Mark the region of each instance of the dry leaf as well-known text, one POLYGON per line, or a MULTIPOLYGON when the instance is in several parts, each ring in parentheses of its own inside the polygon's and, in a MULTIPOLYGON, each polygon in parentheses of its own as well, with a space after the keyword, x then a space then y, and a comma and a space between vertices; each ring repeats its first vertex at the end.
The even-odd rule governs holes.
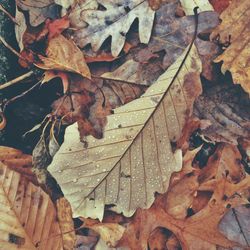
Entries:
POLYGON ((0 248, 12 250, 17 249, 37 249, 41 250, 46 249, 62 249, 63 245, 60 228, 56 218, 56 211, 54 206, 49 197, 41 188, 34 185, 17 172, 11 170, 3 164, 0 164, 0 170, 1 214, 1 221, 0 248))
POLYGON ((220 13, 226 9, 232 1, 233 0, 209 0, 209 1, 213 7, 216 12, 220 13))
POLYGON ((69 40, 62 35, 58 35, 50 40, 46 53, 47 57, 39 56, 42 62, 43 63, 36 63, 37 67, 47 70, 58 70, 62 71, 73 72, 82 75, 83 77, 92 78, 88 67, 85 61, 84 56, 81 50, 76 46, 72 40, 69 40))
MULTIPOLYGON (((175 17, 175 13, 178 3, 174 2, 169 4, 163 4, 160 9, 156 11, 155 21, 150 40, 147 46, 137 43, 135 48, 130 49, 130 53, 126 56, 122 65, 112 72, 107 73, 102 76, 113 79, 128 81, 134 83, 147 85, 151 85, 183 52, 188 44, 191 42, 195 28, 195 20, 194 16, 187 16, 180 18, 175 17)), ((212 61, 218 54, 218 46, 211 42, 200 40, 202 39, 197 38, 195 43, 203 63, 202 67, 203 67, 202 73, 207 79, 212 79, 212 61)), ((198 23, 198 34, 212 28, 219 24, 218 14, 210 11, 211 12, 203 12, 199 14, 198 23)), ((136 40, 134 37, 132 41, 136 40)))
POLYGON ((246 0, 241 1, 233 0, 229 6, 221 15, 222 22, 213 32, 210 37, 212 40, 217 39, 219 42, 227 47, 224 53, 216 58, 214 61, 217 62, 223 61, 221 70, 224 74, 227 70, 232 73, 232 77, 235 84, 240 84, 244 90, 248 93, 250 93, 250 86, 249 82, 250 74, 250 59, 249 61, 250 53, 250 23, 249 19, 250 13, 250 1, 246 0))
POLYGON ((104 204, 117 204, 112 209, 123 213, 127 216, 131 216, 138 207, 150 207, 154 200, 154 195, 156 191, 161 193, 166 191, 171 173, 180 168, 179 156, 173 154, 170 142, 178 139, 187 118, 192 111, 192 105, 195 98, 200 92, 199 72, 201 67, 196 48, 193 47, 177 77, 173 78, 184 60, 185 53, 159 78, 157 82, 148 89, 140 98, 114 110, 114 114, 109 116, 103 139, 97 140, 90 136, 85 139, 85 149, 80 140, 77 125, 75 124, 67 128, 64 142, 48 169, 58 182, 65 196, 71 204, 75 216, 92 217, 102 219, 104 204), (190 93, 190 83, 193 87, 190 93), (169 86, 174 79, 173 85, 169 86))
POLYGON ((73 221, 72 218, 72 212, 71 207, 68 201, 63 197, 59 199, 58 199, 56 203, 58 219, 60 227, 62 234, 63 244, 64 250, 72 250, 74 247, 76 242, 76 238, 73 221))
POLYGON ((154 19, 154 11, 149 6, 147 0, 131 0, 127 1, 119 0, 114 1, 112 0, 91 0, 93 1, 84 2, 72 11, 69 17, 73 26, 77 29, 74 33, 74 39, 81 48, 90 43, 94 51, 99 50, 104 41, 110 36, 112 37, 111 50, 113 56, 118 56, 124 46, 126 35, 135 19, 139 19, 139 35, 141 43, 148 43, 150 38, 152 28, 154 19), (102 6, 105 10, 98 9, 98 6, 102 6), (91 4, 92 8, 89 8, 91 4))
POLYGON ((188 208, 191 206, 195 197, 195 194, 198 189, 199 185, 198 180, 198 176, 194 174, 192 175, 187 175, 176 184, 172 186, 168 189, 168 193, 166 199, 166 212, 174 218, 179 219, 184 219, 187 215, 188 208))
POLYGON ((233 85, 228 82, 226 83, 221 82, 217 84, 209 84, 209 86, 204 86, 202 95, 198 97, 195 103, 194 108, 194 113, 203 123, 206 122, 208 126, 202 128, 202 133, 207 136, 214 141, 230 143, 236 145, 238 144, 238 139, 243 138, 250 138, 250 100, 248 95, 238 86, 233 85))
POLYGON ((114 247, 118 242, 121 238, 125 230, 126 229, 122 226, 118 224, 114 223, 99 223, 89 227, 91 229, 98 233, 102 239, 106 244, 109 247, 114 247))
POLYGON ((19 11, 17 7, 16 8, 16 13, 15 18, 18 23, 18 25, 15 25, 15 31, 16 39, 18 43, 20 50, 21 52, 24 48, 23 41, 22 42, 23 36, 27 28, 25 17, 23 13, 19 11))
POLYGON ((213 7, 209 2, 208 0, 180 0, 182 7, 186 15, 194 15, 194 8, 197 7, 199 12, 208 11, 213 11, 213 7))
POLYGON ((237 242, 243 246, 244 248, 247 247, 249 248, 250 240, 250 233, 249 229, 250 221, 250 210, 249 206, 245 205, 247 206, 240 206, 232 209, 224 216, 220 222, 219 227, 220 231, 228 238, 233 241, 237 242))
POLYGON ((233 194, 237 193, 241 195, 241 192, 249 187, 249 176, 241 182, 235 185, 228 182, 224 179, 219 180, 216 184, 214 194, 206 207, 196 214, 184 220, 178 220, 174 219, 163 210, 160 202, 156 203, 148 210, 143 210, 139 209, 133 219, 132 223, 129 224, 118 246, 127 246, 133 250, 142 250, 147 249, 147 241, 152 231, 158 227, 162 227, 172 231, 177 237, 181 244, 183 249, 215 249, 216 245, 222 246, 226 248, 229 248, 237 244, 229 240, 220 233, 218 229, 218 225, 224 214, 228 211, 228 207, 233 207, 246 201, 238 196, 233 194), (229 198, 225 200, 225 195, 229 198))
POLYGON ((30 12, 29 13, 29 20, 31 25, 33 26, 37 26, 44 22, 47 18, 56 19, 59 15, 59 10, 58 5, 54 4, 54 0, 32 1, 34 0, 18 0, 16 1, 18 8, 19 6, 22 10, 30 12))
POLYGON ((20 173, 35 184, 37 184, 37 182, 36 178, 34 174, 31 170, 32 166, 32 159, 31 155, 24 154, 19 150, 12 148, 8 147, 0 146, 0 161, 9 167, 10 169, 20 173))

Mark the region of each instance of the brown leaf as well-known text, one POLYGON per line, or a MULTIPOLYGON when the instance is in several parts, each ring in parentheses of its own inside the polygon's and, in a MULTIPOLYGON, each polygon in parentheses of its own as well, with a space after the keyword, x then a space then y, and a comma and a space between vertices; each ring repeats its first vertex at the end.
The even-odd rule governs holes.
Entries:
POLYGON ((237 145, 238 144, 237 140, 241 138, 250 138, 250 110, 249 108, 250 104, 250 100, 248 95, 238 86, 236 86, 227 82, 225 83, 221 82, 217 84, 211 84, 208 86, 204 86, 202 95, 198 97, 195 103, 194 108, 194 114, 202 121, 206 121, 207 126, 202 129, 202 133, 207 136, 211 139, 215 141, 219 141, 226 142, 237 145))
POLYGON ((179 219, 184 219, 187 215, 188 208, 192 206, 190 205, 192 204, 195 197, 195 194, 198 189, 199 185, 198 180, 198 176, 194 174, 192 175, 187 175, 182 178, 177 184, 173 185, 168 189, 168 193, 166 197, 166 212, 174 218, 179 219))
POLYGON ((63 197, 59 199, 58 199, 56 203, 57 210, 57 214, 60 228, 62 233, 63 245, 63 249, 66 250, 72 250, 74 247, 76 242, 76 238, 73 221, 72 218, 72 212, 71 207, 67 200, 63 197))
POLYGON ((222 22, 213 32, 210 37, 213 40, 217 39, 220 43, 227 47, 224 53, 216 58, 214 61, 217 62, 223 61, 222 67, 222 71, 224 74, 227 70, 232 73, 232 77, 235 84, 240 84, 244 90, 248 93, 250 93, 250 83, 249 85, 250 71, 249 49, 250 39, 250 23, 249 19, 250 13, 250 2, 246 0, 241 1, 233 0, 229 6, 221 15, 222 22))
POLYGON ((32 26, 37 26, 44 22, 47 18, 51 18, 54 19, 59 16, 59 6, 57 6, 54 2, 54 0, 35 1, 29 0, 18 0, 16 1, 18 8, 19 6, 22 10, 30 12, 29 13, 30 23, 32 26))
POLYGON ((88 67, 85 61, 84 56, 81 50, 76 46, 72 40, 69 40, 62 35, 58 35, 50 40, 47 48, 46 53, 47 57, 42 57, 44 56, 39 55, 40 60, 41 58, 42 63, 36 63, 37 67, 47 70, 57 70, 71 72, 79 74, 84 77, 91 78, 91 75, 88 67))
POLYGON ((48 249, 62 249, 63 245, 60 228, 57 221, 55 208, 49 197, 41 188, 34 185, 21 175, 2 164, 0 164, 0 181, 1 203, 1 226, 2 232, 0 236, 0 248, 12 250, 17 249, 41 249, 39 250, 48 249))
POLYGON ((244 189, 249 188, 249 176, 241 182, 237 184, 232 184, 223 179, 218 180, 214 194, 206 207, 196 214, 184 220, 178 220, 174 219, 163 210, 161 203, 158 199, 151 208, 147 210, 143 210, 139 209, 135 215, 132 222, 128 226, 118 246, 127 246, 131 249, 146 249, 149 236, 154 229, 158 227, 166 228, 174 233, 180 241, 183 249, 216 249, 215 246, 218 245, 228 248, 237 244, 224 237, 218 230, 218 224, 223 216, 228 211, 228 207, 244 203, 245 201, 240 199, 238 196, 234 196, 235 193, 241 193, 244 189), (224 195, 230 198, 225 200, 224 195))

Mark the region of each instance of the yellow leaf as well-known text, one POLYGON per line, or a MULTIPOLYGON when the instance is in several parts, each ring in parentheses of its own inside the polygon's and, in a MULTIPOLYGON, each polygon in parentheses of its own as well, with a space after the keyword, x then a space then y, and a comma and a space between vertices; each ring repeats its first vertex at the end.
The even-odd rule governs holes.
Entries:
POLYGON ((231 72, 234 83, 241 85, 244 90, 248 93, 250 93, 250 81, 249 83, 250 75, 250 17, 250 1, 246 0, 240 1, 234 0, 229 6, 221 15, 222 22, 212 33, 210 38, 214 40, 218 38, 219 42, 224 45, 229 46, 224 52, 213 61, 218 62, 223 61, 222 67, 221 69, 224 74, 227 70, 231 72))
POLYGON ((174 155, 170 143, 179 139, 186 120, 192 112, 192 106, 196 96, 200 94, 201 90, 199 72, 201 72, 201 64, 195 47, 194 46, 182 65, 186 52, 163 74, 159 78, 140 98, 114 110, 114 114, 110 115, 104 133, 104 138, 98 140, 91 136, 86 137, 87 148, 85 148, 79 137, 78 129, 76 123, 67 128, 64 142, 48 169, 56 179, 64 194, 71 204, 75 216, 91 217, 102 219, 104 204, 115 204, 112 209, 118 212, 123 212, 125 216, 131 216, 137 208, 148 208, 153 204, 155 192, 164 193, 167 189, 169 180, 172 172, 180 169, 182 164, 181 153, 178 149, 174 155))
POLYGON ((79 74, 85 77, 90 79, 91 75, 88 67, 85 61, 83 53, 75 44, 72 40, 68 40, 62 35, 58 35, 50 40, 46 53, 48 57, 44 57, 39 55, 40 60, 41 58, 42 63, 38 63, 35 65, 42 69, 49 70, 57 70, 71 72, 79 74))

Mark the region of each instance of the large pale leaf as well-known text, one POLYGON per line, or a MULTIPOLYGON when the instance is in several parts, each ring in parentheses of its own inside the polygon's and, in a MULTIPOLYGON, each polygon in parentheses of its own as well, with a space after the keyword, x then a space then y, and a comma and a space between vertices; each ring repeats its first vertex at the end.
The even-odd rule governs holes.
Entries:
POLYGON ((64 142, 48 169, 57 181, 73 209, 74 216, 95 217, 102 219, 104 204, 115 204, 114 210, 123 212, 125 216, 131 216, 138 207, 147 208, 154 202, 154 192, 165 192, 172 172, 180 169, 181 165, 180 152, 174 155, 171 146, 171 141, 175 141, 179 138, 186 119, 191 113, 194 99, 201 91, 199 75, 201 64, 194 46, 183 64, 184 53, 140 98, 114 110, 114 114, 110 115, 104 133, 104 138, 99 140, 89 135, 85 140, 86 149, 80 140, 77 125, 73 124, 67 128, 64 142), (178 77, 174 77, 182 64, 178 77))
POLYGON ((246 0, 240 1, 234 0, 229 6, 221 15, 222 23, 215 29, 211 35, 211 39, 215 39, 225 46, 229 46, 221 55, 216 58, 215 62, 223 61, 222 67, 221 69, 224 74, 227 70, 231 72, 234 83, 241 84, 242 88, 248 93, 250 93, 250 84, 249 80, 250 76, 250 20, 250 1, 246 0))
POLYGON ((139 19, 139 35, 141 43, 148 43, 150 38, 152 28, 154 19, 154 11, 149 6, 148 2, 145 0, 131 0, 127 1, 121 0, 93 0, 85 2, 85 1, 74 9, 69 17, 73 26, 78 29, 74 33, 74 37, 77 44, 81 47, 91 43, 94 51, 97 51, 108 37, 112 37, 111 49, 113 56, 118 56, 124 45, 126 35, 135 19, 139 19), (103 6, 105 10, 99 10, 98 5, 103 6))
POLYGON ((54 206, 49 197, 41 188, 34 185, 17 172, 11 170, 0 162, 0 201, 1 205, 0 210, 0 215, 1 219, 0 224, 0 249, 7 249, 12 250, 16 249, 25 250, 31 250, 35 249, 44 250, 59 250, 63 249, 61 231, 58 223, 56 219, 56 211, 54 206))

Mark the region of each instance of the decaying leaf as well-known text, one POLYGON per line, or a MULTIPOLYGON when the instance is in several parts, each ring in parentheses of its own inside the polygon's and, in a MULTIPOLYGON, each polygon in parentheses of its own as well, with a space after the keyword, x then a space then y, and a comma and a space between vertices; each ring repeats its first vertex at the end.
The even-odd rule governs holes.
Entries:
POLYGON ((122 226, 116 223, 98 223, 89 227, 90 228, 99 234, 102 239, 106 244, 107 246, 111 247, 115 247, 122 236, 125 230, 126 229, 122 226))
POLYGON ((208 86, 204 86, 202 95, 198 97, 195 103, 194 108, 194 112, 196 116, 200 119, 205 126, 202 128, 203 134, 215 141, 221 141, 231 143, 236 145, 238 144, 237 140, 240 138, 250 138, 250 108, 249 110, 250 101, 249 96, 238 86, 233 85, 228 82, 224 83, 222 82, 218 84, 211 84, 208 86))
POLYGON ((209 1, 213 7, 216 12, 219 13, 220 13, 226 9, 232 1, 233 0, 209 0, 209 1))
MULTIPOLYGON (((131 49, 129 54, 125 58, 124 63, 112 72, 107 73, 102 76, 112 79, 128 81, 134 83, 148 85, 152 84, 183 52, 188 44, 191 42, 195 28, 195 16, 185 16, 181 18, 178 18, 174 15, 178 5, 179 4, 175 2, 173 3, 163 4, 160 9, 156 11, 155 21, 150 40, 147 46, 138 43, 136 47, 131 49)), ((203 67, 202 73, 207 79, 212 79, 211 61, 210 58, 213 59, 218 55, 218 45, 208 41, 202 41, 201 39, 197 38, 195 42, 200 56, 203 63, 202 67, 203 67)), ((218 14, 209 10, 208 12, 202 12, 199 14, 198 27, 198 34, 212 28, 216 27, 219 23, 218 14)))
POLYGON ((3 164, 0 164, 0 168, 1 218, 0 248, 12 250, 17 249, 37 249, 41 250, 46 249, 62 249, 63 245, 60 228, 56 218, 56 211, 54 206, 49 197, 41 188, 34 185, 17 172, 11 170, 3 164))
POLYGON ((73 221, 72 218, 72 212, 71 207, 68 201, 63 197, 59 199, 58 199, 56 203, 58 219, 60 228, 63 233, 62 236, 64 250, 72 250, 74 247, 76 242, 76 238, 73 221))
POLYGON ((85 61, 84 56, 81 50, 76 46, 72 40, 69 40, 62 35, 58 35, 50 40, 46 53, 47 57, 39 56, 42 62, 35 64, 40 68, 48 70, 56 70, 72 72, 82 75, 84 77, 90 78, 91 77, 89 69, 85 61))
POLYGON ((143 210, 139 209, 134 217, 132 222, 128 225, 126 230, 118 246, 129 246, 130 249, 137 249, 144 250, 147 246, 147 241, 151 233, 155 228, 160 227, 166 228, 174 233, 180 242, 183 249, 216 249, 216 245, 222 246, 228 248, 235 246, 237 243, 230 241, 218 231, 218 225, 222 217, 229 209, 229 207, 233 207, 239 204, 244 204, 245 200, 239 196, 235 195, 236 193, 241 194, 241 192, 249 187, 249 176, 241 182, 237 184, 232 184, 228 182, 223 178, 218 181, 214 186, 214 193, 206 207, 196 214, 184 220, 177 220, 166 213, 161 204, 159 199, 149 210, 143 210))
POLYGON ((175 142, 180 136, 187 117, 190 115, 194 98, 201 93, 199 75, 201 67, 195 46, 193 48, 182 65, 185 53, 158 79, 157 83, 153 84, 140 98, 114 110, 114 115, 108 116, 108 122, 105 128, 103 139, 97 140, 90 136, 85 139, 85 149, 80 140, 76 123, 67 128, 65 140, 48 169, 58 182, 65 196, 71 204, 75 216, 92 217, 102 219, 104 204, 116 204, 115 210, 121 212, 130 217, 138 207, 150 207, 154 200, 154 195, 156 191, 161 193, 166 191, 171 173, 181 168, 177 154, 173 154, 170 141, 175 142), (190 92, 190 83, 192 87, 192 92, 190 92), (178 72, 178 76, 174 78, 178 72), (173 84, 169 86, 173 80, 173 84))
POLYGON ((23 175, 29 180, 35 183, 37 182, 35 177, 31 170, 32 166, 32 159, 31 155, 28 155, 23 153, 19 150, 12 148, 8 147, 0 146, 0 161, 10 169, 19 173, 23 175))
POLYGON ((209 2, 208 0, 180 0, 182 7, 186 15, 193 15, 194 13, 194 8, 197 7, 199 12, 208 11, 213 11, 213 7, 209 2))
POLYGON ((217 57, 214 61, 217 62, 223 61, 222 67, 222 71, 224 74, 227 70, 231 72, 234 83, 241 85, 244 90, 248 93, 250 93, 250 86, 249 82, 250 74, 250 59, 249 61, 250 53, 249 55, 250 47, 250 23, 249 19, 250 13, 250 2, 247 0, 240 1, 234 0, 229 6, 221 15, 222 22, 213 32, 210 37, 212 40, 217 39, 219 43, 227 47, 224 53, 217 57))
POLYGON ((18 6, 19 7, 23 10, 29 12, 30 24, 33 26, 37 26, 44 22, 47 18, 51 18, 54 19, 58 17, 59 15, 59 6, 54 3, 54 0, 32 1, 34 0, 17 0, 16 2, 18 6))
POLYGON ((154 11, 149 6, 148 1, 144 0, 131 0, 127 1, 119 0, 114 1, 112 0, 90 0, 79 5, 70 13, 71 24, 77 29, 74 33, 74 39, 81 48, 90 43, 94 51, 98 50, 106 39, 110 36, 112 37, 111 50, 113 56, 118 56, 124 45, 126 35, 135 19, 139 19, 139 35, 141 43, 148 43, 150 38, 152 28, 154 19, 154 11), (105 10, 98 9, 98 5, 105 9, 105 10))
POLYGON ((229 239, 239 243, 240 244, 244 247, 249 248, 250 244, 250 234, 249 230, 250 218, 250 210, 249 206, 242 206, 244 205, 237 207, 229 210, 227 214, 224 216, 220 222, 219 227, 220 231, 228 237, 229 239))
POLYGON ((18 8, 16 8, 16 14, 15 18, 18 23, 19 24, 15 26, 15 31, 16 39, 18 43, 20 50, 21 52, 24 48, 23 42, 22 39, 24 34, 27 28, 25 17, 23 13, 18 10, 18 8))

